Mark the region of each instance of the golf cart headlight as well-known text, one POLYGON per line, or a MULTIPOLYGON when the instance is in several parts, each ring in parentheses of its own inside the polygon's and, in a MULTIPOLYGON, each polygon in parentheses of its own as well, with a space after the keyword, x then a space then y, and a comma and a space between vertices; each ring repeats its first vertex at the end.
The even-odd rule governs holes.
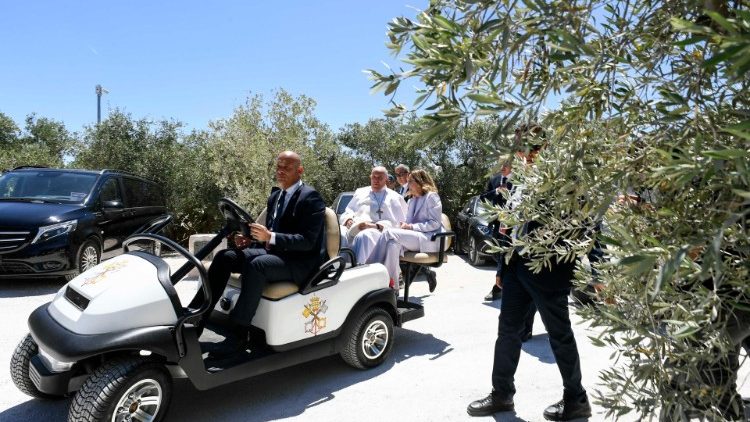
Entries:
POLYGON ((42 361, 46 368, 53 372, 64 372, 70 370, 75 363, 76 362, 66 362, 57 360, 47 353, 40 346, 39 351, 39 355, 42 361))
POLYGON ((43 242, 60 235, 66 234, 74 231, 77 225, 77 220, 71 220, 65 222, 59 223, 52 225, 40 227, 38 233, 34 239, 31 243, 43 242))

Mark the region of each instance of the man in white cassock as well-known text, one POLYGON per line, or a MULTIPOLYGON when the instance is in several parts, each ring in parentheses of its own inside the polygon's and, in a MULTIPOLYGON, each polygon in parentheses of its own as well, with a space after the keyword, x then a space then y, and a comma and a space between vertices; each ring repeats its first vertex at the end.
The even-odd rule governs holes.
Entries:
POLYGON ((386 186, 388 172, 383 166, 375 166, 371 171, 370 177, 371 185, 357 189, 339 221, 342 226, 342 233, 346 233, 348 245, 354 252, 358 263, 365 262, 380 238, 384 229, 392 227, 397 227, 399 223, 405 220, 407 205, 403 197, 386 186))

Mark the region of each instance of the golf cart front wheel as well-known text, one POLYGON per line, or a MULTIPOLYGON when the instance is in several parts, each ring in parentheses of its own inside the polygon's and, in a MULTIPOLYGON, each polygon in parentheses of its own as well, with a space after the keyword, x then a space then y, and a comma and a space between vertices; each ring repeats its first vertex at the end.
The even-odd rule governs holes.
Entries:
POLYGON ((19 343, 12 356, 10 366, 10 372, 13 382, 20 391, 32 397, 48 399, 61 397, 44 393, 38 390, 36 386, 30 378, 29 371, 31 358, 39 353, 37 345, 29 333, 25 338, 19 343))
POLYGON ((371 308, 360 317, 350 335, 349 340, 341 355, 345 362, 358 369, 364 369, 374 367, 382 363, 387 357, 393 347, 393 321, 390 315, 382 308, 371 308))
POLYGON ((68 421, 103 422, 127 421, 140 422, 158 422, 164 418, 171 397, 172 379, 162 364, 145 358, 118 358, 102 365, 86 380, 76 395, 70 407, 68 421))

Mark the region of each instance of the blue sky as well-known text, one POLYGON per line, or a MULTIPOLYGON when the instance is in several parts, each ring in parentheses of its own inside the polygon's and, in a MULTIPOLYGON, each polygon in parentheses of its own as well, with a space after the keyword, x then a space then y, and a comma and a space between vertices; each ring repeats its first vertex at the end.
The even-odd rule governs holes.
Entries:
POLYGON ((219 1, 215 2, 181 1, 16 1, 3 2, 0 8, 0 110, 22 126, 26 115, 32 113, 62 121, 70 131, 78 131, 96 121, 95 85, 100 84, 110 92, 102 98, 103 119, 109 110, 119 107, 137 118, 174 118, 187 124, 188 128, 205 128, 210 120, 225 118, 253 92, 269 96, 274 89, 283 88, 295 95, 305 94, 319 102, 315 114, 335 131, 346 123, 364 122, 373 117, 381 117, 383 109, 388 108, 386 96, 368 93, 371 82, 361 70, 369 68, 384 71, 383 61, 398 66, 385 46, 387 23, 396 16, 415 16, 415 8, 426 8, 427 0, 219 1))

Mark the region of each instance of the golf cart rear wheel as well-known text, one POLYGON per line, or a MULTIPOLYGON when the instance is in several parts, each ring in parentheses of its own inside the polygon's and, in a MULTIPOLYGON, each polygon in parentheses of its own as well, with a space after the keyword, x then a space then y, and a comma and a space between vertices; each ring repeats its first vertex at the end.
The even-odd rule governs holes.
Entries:
POLYGON ((32 357, 38 354, 38 347, 29 333, 25 338, 19 343, 12 356, 10 364, 10 371, 12 379, 17 388, 24 393, 32 397, 49 399, 54 398, 58 398, 61 396, 50 395, 39 391, 29 376, 30 361, 32 357))
POLYGON ((142 422, 149 421, 158 422, 164 418, 171 397, 172 379, 162 364, 145 358, 132 357, 112 360, 99 367, 84 383, 71 403, 68 421, 103 422, 125 421, 142 422))
POLYGON ((387 357, 393 347, 393 321, 390 315, 382 308, 371 308, 360 317, 352 330, 348 343, 342 351, 341 355, 345 362, 358 369, 364 369, 374 367, 382 363, 387 357))

